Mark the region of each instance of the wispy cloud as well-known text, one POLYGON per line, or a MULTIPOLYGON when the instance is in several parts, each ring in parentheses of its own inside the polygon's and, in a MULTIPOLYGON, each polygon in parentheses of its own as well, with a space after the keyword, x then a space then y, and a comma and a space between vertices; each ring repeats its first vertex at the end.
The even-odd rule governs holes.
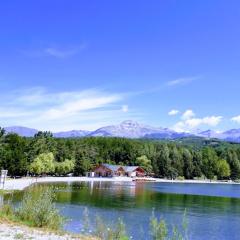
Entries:
POLYGON ((37 49, 26 49, 22 51, 21 52, 25 55, 31 57, 52 57, 61 59, 71 57, 78 54, 84 49, 86 48, 86 46, 85 44, 81 44, 77 46, 66 47, 52 46, 50 46, 37 49))
POLYGON ((186 77, 180 78, 173 80, 167 82, 166 85, 171 87, 174 86, 187 84, 192 82, 200 78, 199 76, 194 76, 196 77, 186 77))
POLYGON ((66 49, 56 48, 52 47, 46 48, 43 50, 45 54, 53 57, 60 58, 65 58, 73 56, 77 54, 86 47, 84 46, 86 45, 80 45, 82 46, 71 48, 66 49))
POLYGON ((106 124, 114 123, 129 118, 136 118, 136 113, 129 111, 128 106, 122 104, 126 99, 126 95, 123 93, 119 93, 107 92, 100 89, 90 89, 79 91, 57 92, 49 92, 42 88, 31 88, 33 89, 20 90, 12 92, 12 94, 5 95, 1 95, 0 100, 0 121, 3 126, 14 125, 24 125, 30 127, 37 128, 41 130, 49 130, 54 131, 76 129, 87 129, 92 130, 96 127, 106 124))

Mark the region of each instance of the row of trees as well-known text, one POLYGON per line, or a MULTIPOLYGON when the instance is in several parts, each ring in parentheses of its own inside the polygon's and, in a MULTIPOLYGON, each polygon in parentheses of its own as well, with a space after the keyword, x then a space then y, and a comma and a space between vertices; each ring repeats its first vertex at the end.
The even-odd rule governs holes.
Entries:
POLYGON ((5 134, 4 130, 0 128, 0 167, 8 170, 10 175, 15 176, 23 176, 29 173, 63 175, 72 172, 76 175, 84 175, 86 171, 91 170, 96 164, 104 162, 115 164, 132 165, 141 165, 148 173, 152 173, 158 177, 175 178, 181 176, 190 179, 197 177, 205 177, 211 179, 215 177, 219 179, 231 178, 232 179, 240 179, 240 145, 220 142, 213 144, 211 141, 196 145, 189 140, 187 144, 183 142, 142 140, 134 140, 119 138, 76 138, 62 139, 54 138, 50 132, 40 132, 32 138, 21 137, 15 134, 5 134))

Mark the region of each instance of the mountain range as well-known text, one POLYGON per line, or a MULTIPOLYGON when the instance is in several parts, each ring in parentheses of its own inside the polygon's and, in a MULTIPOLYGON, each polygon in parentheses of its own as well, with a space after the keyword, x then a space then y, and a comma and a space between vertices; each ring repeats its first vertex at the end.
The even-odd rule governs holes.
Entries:
MULTIPOLYGON (((54 137, 59 138, 65 138, 72 137, 70 138, 87 137, 94 137, 98 136, 105 137, 113 137, 136 138, 161 139, 177 139, 187 137, 192 137, 194 136, 206 138, 215 138, 220 139, 225 141, 236 142, 240 143, 240 129, 233 129, 223 132, 219 133, 212 130, 200 131, 200 130, 194 133, 177 132, 168 128, 158 128, 146 125, 141 124, 135 121, 127 120, 117 125, 113 125, 102 127, 94 131, 76 130, 67 131, 63 132, 59 132, 53 133, 54 137)), ((33 137, 39 130, 20 126, 13 126, 11 127, 6 127, 5 129, 7 133, 15 133, 21 136, 29 137, 33 137)))

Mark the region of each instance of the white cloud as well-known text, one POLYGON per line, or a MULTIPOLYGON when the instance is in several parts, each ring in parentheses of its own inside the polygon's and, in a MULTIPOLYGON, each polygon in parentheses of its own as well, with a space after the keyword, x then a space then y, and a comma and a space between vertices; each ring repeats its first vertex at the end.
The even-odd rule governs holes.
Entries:
POLYGON ((240 124, 240 115, 239 115, 237 116, 236 116, 232 118, 231 117, 231 121, 235 122, 239 124, 240 124))
POLYGON ((181 121, 177 122, 173 127, 174 130, 180 132, 190 132, 196 129, 201 126, 203 126, 216 127, 221 121, 223 117, 221 116, 206 116, 208 117, 198 118, 191 118, 181 121))
POLYGON ((122 111, 124 112, 128 112, 129 110, 129 109, 128 105, 123 105, 121 108, 122 111))
POLYGON ((48 130, 55 131, 77 129, 87 129, 91 130, 105 124, 109 124, 113 122, 118 122, 127 118, 136 118, 138 113, 129 112, 127 105, 122 105, 122 101, 126 99, 126 94, 122 93, 112 93, 96 89, 89 89, 81 91, 57 92, 48 92, 42 88, 33 88, 31 89, 15 91, 10 94, 0 96, 0 121, 2 126, 17 125, 22 125, 39 129, 40 130, 48 130), (122 112, 118 110, 122 108, 122 112))
POLYGON ((180 78, 173 80, 167 82, 167 85, 170 86, 183 85, 189 83, 190 83, 195 80, 199 79, 199 77, 195 77, 197 76, 193 77, 188 77, 180 78))
POLYGON ((181 118, 184 120, 186 120, 194 117, 195 116, 195 112, 194 114, 193 110, 189 109, 187 110, 183 113, 181 118))
POLYGON ((205 126, 216 127, 221 121, 223 117, 221 116, 208 116, 201 118, 199 118, 195 117, 195 113, 190 108, 183 113, 181 117, 181 121, 177 122, 173 127, 174 130, 180 132, 190 132, 196 129, 201 126, 205 126))
POLYGON ((168 114, 169 116, 173 116, 178 114, 179 112, 179 110, 174 109, 168 112, 168 114))

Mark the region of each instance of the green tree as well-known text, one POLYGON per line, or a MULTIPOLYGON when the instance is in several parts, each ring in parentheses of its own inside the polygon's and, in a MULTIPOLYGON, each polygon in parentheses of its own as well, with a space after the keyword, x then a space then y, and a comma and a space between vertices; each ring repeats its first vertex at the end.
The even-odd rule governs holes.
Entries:
POLYGON ((69 159, 65 160, 64 162, 55 162, 55 173, 58 175, 65 175, 73 171, 75 166, 75 164, 73 160, 67 160, 69 159))
POLYGON ((203 161, 202 170, 203 174, 209 179, 213 179, 215 175, 217 172, 217 167, 218 157, 214 149, 210 147, 205 147, 202 151, 202 163, 203 161))
POLYGON ((51 153, 43 153, 36 157, 32 163, 31 163, 29 168, 30 172, 31 172, 38 175, 43 174, 53 173, 55 169, 54 158, 54 157, 53 153, 49 152, 51 153))
POLYGON ((219 179, 222 179, 226 177, 229 177, 231 173, 229 164, 228 164, 226 160, 222 159, 218 161, 217 164, 217 175, 219 179))
POLYGON ((89 171, 93 168, 94 162, 96 158, 97 153, 95 148, 84 145, 85 146, 82 146, 77 150, 75 158, 75 162, 74 175, 78 175, 82 176, 86 174, 85 173, 89 171))
POLYGON ((182 156, 180 152, 176 146, 173 146, 170 152, 170 155, 172 170, 170 170, 174 172, 176 176, 182 176, 184 175, 183 171, 183 167, 184 165, 182 156))
POLYGON ((14 176, 21 176, 26 174, 27 173, 27 169, 28 163, 26 153, 27 144, 26 139, 21 137, 16 134, 7 134, 4 138, 3 142, 2 157, 1 155, 2 161, 2 167, 8 170, 9 175, 14 176))
POLYGON ((226 150, 225 148, 221 155, 222 158, 226 160, 227 160, 228 164, 230 165, 231 173, 230 177, 234 180, 236 179, 240 179, 240 162, 237 153, 234 149, 228 148, 226 150))
POLYGON ((150 158, 149 160, 146 155, 143 155, 141 156, 136 159, 136 164, 143 168, 147 173, 151 173, 152 171, 152 167, 150 158))
POLYGON ((41 132, 41 131, 37 133, 31 141, 29 145, 28 155, 30 163, 31 162, 32 162, 34 158, 43 153, 48 153, 50 152, 55 153, 56 151, 56 139, 54 139, 52 133, 50 132, 41 132))
POLYGON ((184 166, 183 167, 184 176, 188 179, 191 179, 193 176, 193 172, 194 168, 193 161, 192 162, 193 158, 191 152, 186 148, 184 148, 183 151, 182 155, 183 159, 184 166))
POLYGON ((157 145, 157 149, 156 162, 154 165, 155 166, 155 170, 157 174, 157 176, 162 177, 168 177, 168 171, 171 166, 171 163, 169 155, 169 149, 166 143, 162 145, 157 145))

